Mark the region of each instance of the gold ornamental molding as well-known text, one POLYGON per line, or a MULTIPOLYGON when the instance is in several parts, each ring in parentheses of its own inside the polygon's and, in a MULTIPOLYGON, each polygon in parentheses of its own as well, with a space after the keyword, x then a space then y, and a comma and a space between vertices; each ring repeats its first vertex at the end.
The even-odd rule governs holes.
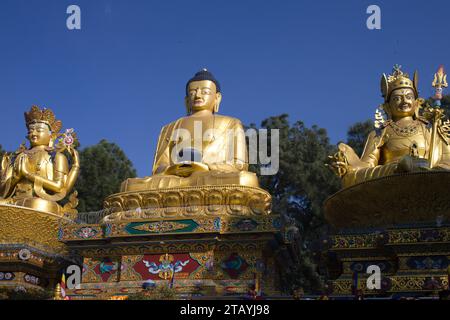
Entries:
POLYGON ((66 246, 58 240, 59 221, 63 218, 55 214, 35 210, 27 208, 9 205, 0 205, 0 244, 21 244, 34 246, 38 249, 62 254, 66 253, 66 246))
POLYGON ((240 216, 269 215, 271 212, 271 195, 266 191, 260 188, 247 186, 231 185, 218 185, 214 186, 200 186, 141 191, 125 192, 112 195, 105 199, 104 206, 105 210, 111 210, 113 213, 105 217, 105 222, 154 218, 205 216, 215 216, 219 215, 240 216))
POLYGON ((414 221, 418 223, 423 222, 435 222, 439 219, 450 220, 450 204, 448 192, 450 188, 450 171, 435 171, 427 172, 399 174, 371 180, 343 189, 327 199, 324 206, 326 220, 336 228, 385 227, 401 224, 406 224, 414 221))

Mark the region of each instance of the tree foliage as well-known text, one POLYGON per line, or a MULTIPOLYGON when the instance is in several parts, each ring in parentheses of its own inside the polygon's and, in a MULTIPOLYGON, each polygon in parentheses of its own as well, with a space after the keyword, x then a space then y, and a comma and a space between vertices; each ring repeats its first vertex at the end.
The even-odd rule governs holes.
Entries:
MULTIPOLYGON (((317 271, 317 267, 314 263, 312 248, 313 243, 325 235, 327 229, 323 213, 323 203, 326 198, 338 190, 339 182, 337 178, 325 165, 328 155, 333 154, 336 148, 330 144, 326 130, 315 126, 307 128, 301 120, 290 125, 287 113, 279 116, 270 117, 262 122, 261 128, 268 129, 279 129, 279 157, 280 165, 278 173, 259 177, 261 187, 270 192, 273 198, 273 211, 289 220, 293 219, 298 230, 298 241, 300 245, 296 246, 299 263, 291 268, 292 272, 285 274, 283 280, 289 291, 295 287, 301 287, 306 291, 316 291, 321 289, 323 282, 317 271)), ((259 173, 258 166, 252 166, 251 170, 259 173)))
POLYGON ((354 150, 358 156, 361 156, 363 152, 367 138, 370 132, 374 130, 374 125, 372 120, 367 120, 363 122, 357 122, 350 127, 347 133, 347 144, 351 146, 354 150))
POLYGON ((125 179, 136 176, 136 171, 133 167, 132 163, 118 145, 109 142, 105 140, 101 140, 98 144, 86 148, 80 151, 80 174, 75 187, 78 192, 79 202, 78 211, 82 212, 97 211, 102 209, 103 201, 107 196, 118 192, 121 184, 125 179))
POLYGON ((441 108, 445 109, 447 117, 448 118, 450 118, 450 95, 444 95, 442 100, 441 101, 441 108))
MULTIPOLYGON (((446 113, 447 118, 450 118, 450 95, 444 95, 442 100, 441 101, 441 108, 445 110, 445 115, 446 113)), ((435 100, 430 97, 426 101, 429 105, 433 106, 435 101, 435 100)))

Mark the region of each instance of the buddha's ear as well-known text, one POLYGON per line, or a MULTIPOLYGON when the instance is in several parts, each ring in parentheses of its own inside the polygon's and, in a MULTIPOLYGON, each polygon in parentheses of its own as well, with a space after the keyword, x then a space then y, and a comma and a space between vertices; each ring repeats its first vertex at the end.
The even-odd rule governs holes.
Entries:
POLYGON ((220 92, 217 92, 216 95, 216 102, 214 108, 214 113, 217 113, 219 110, 220 105, 222 98, 222 96, 220 92))
POLYGON ((387 102, 385 102, 382 106, 383 110, 386 112, 388 119, 392 119, 392 113, 390 108, 390 104, 387 102))
POLYGON ((192 112, 192 111, 191 107, 189 103, 189 97, 186 96, 184 100, 187 113, 189 116, 192 112))

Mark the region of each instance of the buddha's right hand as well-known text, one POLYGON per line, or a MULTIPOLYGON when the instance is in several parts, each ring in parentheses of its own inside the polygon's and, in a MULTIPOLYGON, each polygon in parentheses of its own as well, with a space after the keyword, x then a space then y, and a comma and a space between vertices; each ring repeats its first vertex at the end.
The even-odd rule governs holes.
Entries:
POLYGON ((3 155, 1 163, 0 171, 0 175, 4 172, 6 171, 7 167, 8 167, 10 162, 10 158, 8 154, 7 153, 3 155))
POLYGON ((367 164, 361 161, 359 157, 355 152, 352 147, 344 143, 339 143, 338 146, 339 153, 341 154, 342 159, 344 159, 347 164, 347 165, 351 170, 355 170, 359 168, 367 167, 367 164))
POLYGON ((80 165, 79 154, 77 150, 75 148, 71 147, 67 149, 68 150, 70 154, 73 159, 73 163, 72 167, 78 167, 79 169, 80 165))
POLYGON ((360 159, 352 148, 348 145, 344 143, 338 143, 338 152, 332 156, 328 156, 332 163, 328 166, 340 177, 342 177, 348 173, 355 171, 361 168, 365 168, 369 166, 368 164, 360 160, 360 159))

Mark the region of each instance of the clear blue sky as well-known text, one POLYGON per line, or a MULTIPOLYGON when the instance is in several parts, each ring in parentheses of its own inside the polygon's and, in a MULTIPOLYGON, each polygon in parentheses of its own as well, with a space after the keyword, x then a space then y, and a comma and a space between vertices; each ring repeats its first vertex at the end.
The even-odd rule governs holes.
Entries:
POLYGON ((334 1, 234 1, 70 0, 1 0, 0 5, 0 143, 6 150, 15 150, 24 139, 25 131, 23 113, 33 104, 53 109, 66 127, 75 127, 83 146, 94 144, 103 138, 120 145, 135 165, 140 176, 149 175, 160 127, 184 114, 184 87, 187 80, 202 67, 207 67, 221 82, 224 96, 220 113, 240 118, 245 123, 260 123, 264 118, 283 113, 290 114, 291 121, 302 120, 309 126, 316 124, 327 129, 333 142, 344 139, 348 126, 357 121, 370 118, 380 101, 379 81, 381 72, 390 72, 393 64, 399 63, 408 71, 419 70, 421 94, 427 97, 432 93, 430 83, 437 66, 442 63, 450 68, 449 1, 366 1, 356 0, 334 1), (80 5, 82 13, 82 30, 70 32, 66 27, 66 7, 71 4, 80 5), (371 4, 380 5, 382 12, 382 29, 371 31, 366 28, 366 8, 371 4))

